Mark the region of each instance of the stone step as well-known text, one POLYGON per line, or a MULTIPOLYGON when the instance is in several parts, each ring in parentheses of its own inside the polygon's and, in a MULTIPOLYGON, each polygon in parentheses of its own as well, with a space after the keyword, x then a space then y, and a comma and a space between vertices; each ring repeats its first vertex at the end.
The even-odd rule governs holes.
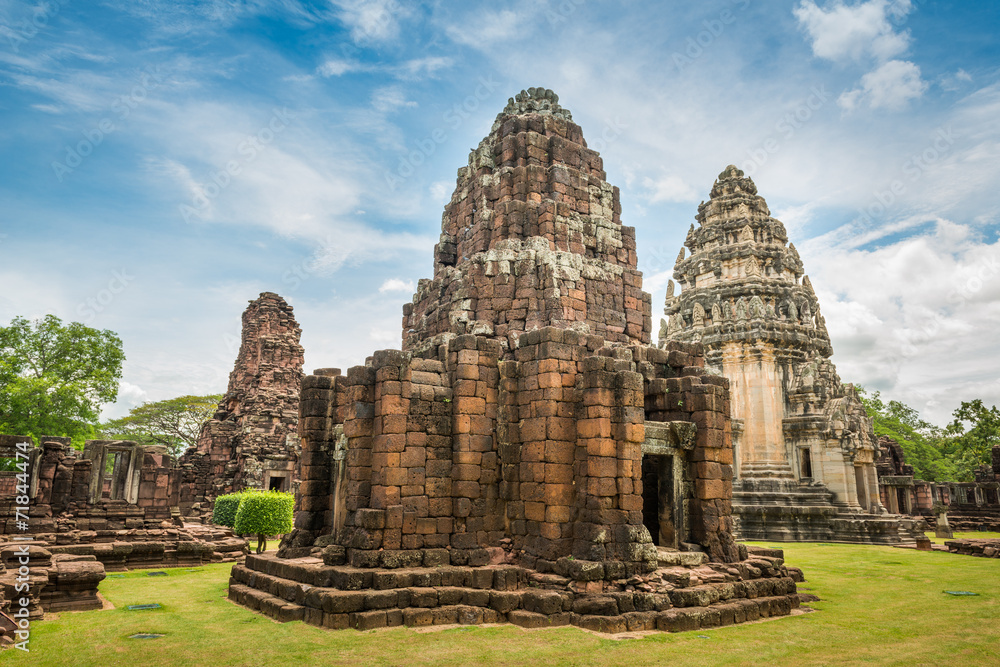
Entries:
POLYGON ((707 562, 708 558, 706 553, 701 552, 685 552, 658 548, 658 563, 659 567, 679 566, 694 567, 699 566, 707 562))
POLYGON ((674 632, 713 628, 770 617, 787 615, 800 606, 800 597, 796 593, 725 601, 702 607, 691 607, 660 610, 634 610, 613 614, 585 614, 563 610, 501 609, 464 604, 453 604, 434 607, 420 607, 344 610, 321 608, 296 604, 242 584, 232 583, 229 590, 229 599, 281 622, 300 620, 312 625, 334 629, 352 628, 360 630, 402 626, 413 627, 452 624, 474 625, 505 622, 527 628, 553 627, 571 625, 594 631, 608 633, 656 630, 674 632))
POLYGON ((427 608, 462 605, 492 609, 502 614, 518 609, 548 615, 570 612, 583 616, 614 616, 637 611, 661 611, 672 608, 703 607, 731 600, 793 595, 797 592, 791 577, 768 577, 738 581, 709 583, 674 589, 669 592, 615 591, 576 593, 566 591, 531 588, 504 590, 451 586, 350 590, 312 586, 253 571, 237 564, 232 571, 231 586, 249 588, 291 604, 338 614, 386 609, 427 608))

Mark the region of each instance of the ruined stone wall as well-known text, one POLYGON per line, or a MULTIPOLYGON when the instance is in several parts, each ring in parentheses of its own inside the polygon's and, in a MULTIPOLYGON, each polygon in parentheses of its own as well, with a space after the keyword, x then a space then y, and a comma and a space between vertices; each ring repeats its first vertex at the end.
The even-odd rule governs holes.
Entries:
MULTIPOLYGON (((153 446, 142 447, 133 441, 88 440, 82 453, 72 447, 69 439, 45 436, 33 459, 29 525, 31 534, 59 533, 80 530, 123 530, 139 528, 159 528, 172 521, 172 510, 178 503, 180 474, 163 447, 153 446)), ((12 496, 0 498, 0 534, 17 534, 14 517, 12 496)))
POLYGON ((937 522, 937 511, 944 508, 948 513, 948 523, 952 529, 962 531, 988 531, 1000 529, 1000 474, 994 479, 989 468, 981 469, 973 482, 923 481, 914 478, 913 467, 905 463, 905 455, 900 444, 884 435, 879 441, 882 453, 877 466, 883 502, 891 511, 921 517, 933 527, 937 522))
POLYGON ((217 496, 246 488, 276 488, 293 492, 297 483, 299 447, 297 431, 299 394, 302 375, 303 349, 299 343, 301 331, 294 317, 292 307, 275 293, 262 293, 259 298, 251 302, 242 317, 242 341, 226 394, 212 419, 203 426, 197 445, 182 456, 179 462, 185 473, 181 487, 180 508, 186 516, 208 510, 207 506, 217 496))

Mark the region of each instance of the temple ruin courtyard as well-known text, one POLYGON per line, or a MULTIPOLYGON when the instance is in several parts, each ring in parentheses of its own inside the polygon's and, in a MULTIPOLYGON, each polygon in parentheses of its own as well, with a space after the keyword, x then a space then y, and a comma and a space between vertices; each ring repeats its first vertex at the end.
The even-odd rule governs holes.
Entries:
POLYGON ((101 594, 117 608, 105 611, 65 612, 36 626, 37 654, 5 653, 6 664, 73 665, 161 664, 166 665, 226 664, 231 666, 284 664, 323 665, 461 664, 636 665, 774 664, 783 665, 868 664, 990 664, 1000 649, 1000 572, 994 560, 881 546, 816 544, 782 544, 788 559, 809 573, 800 590, 817 594, 823 601, 810 603, 816 612, 738 626, 678 633, 629 633, 626 639, 610 638, 572 627, 528 631, 511 625, 451 626, 434 629, 395 628, 363 632, 331 632, 299 622, 281 624, 225 600, 230 564, 207 565, 197 571, 170 569, 167 577, 149 577, 141 569, 101 583, 101 594), (160 611, 126 611, 125 605, 152 602, 163 605, 160 611), (163 633, 160 639, 127 639, 135 633, 163 633), (945 589, 978 592, 979 596, 950 596, 945 589))
POLYGON ((940 665, 1000 667, 1000 142, 1000 2, 945 3, 916 0, 716 0, 712 2, 405 2, 401 0, 209 0, 78 3, 43 0, 0 5, 0 81, 4 84, 0 235, 0 666, 255 667, 421 665, 491 666, 940 665))

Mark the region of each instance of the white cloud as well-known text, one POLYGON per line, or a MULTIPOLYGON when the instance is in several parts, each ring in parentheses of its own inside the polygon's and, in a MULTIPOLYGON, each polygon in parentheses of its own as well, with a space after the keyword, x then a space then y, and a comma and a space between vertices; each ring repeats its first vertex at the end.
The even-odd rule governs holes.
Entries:
POLYGON ((443 57, 426 57, 409 60, 394 68, 394 71, 399 78, 409 80, 419 79, 423 77, 434 77, 436 73, 440 70, 449 68, 453 66, 454 62, 451 58, 443 57))
POLYGON ((495 12, 488 11, 478 12, 472 17, 465 17, 473 21, 447 26, 446 31, 449 37, 456 42, 475 48, 487 50, 499 43, 513 41, 527 31, 534 21, 535 8, 522 5, 518 11, 506 9, 495 12))
POLYGON ((316 71, 319 75, 326 77, 337 77, 350 72, 361 71, 365 68, 359 63, 341 59, 329 59, 319 66, 316 71))
POLYGON ((430 184, 429 191, 433 201, 442 204, 447 203, 450 199, 451 191, 454 187, 448 181, 438 181, 430 184))
POLYGON ((898 31, 893 22, 903 19, 912 9, 911 0, 870 0, 847 6, 840 0, 836 0, 826 9, 818 7, 813 0, 803 0, 793 11, 800 26, 809 36, 813 53, 817 57, 835 62, 853 61, 858 63, 874 61, 877 66, 861 78, 860 85, 842 94, 837 103, 848 112, 864 106, 874 109, 900 110, 906 107, 909 101, 921 97, 929 85, 922 80, 920 68, 912 62, 893 58, 907 51, 911 41, 909 31, 898 31))
POLYGON ((812 0, 805 0, 792 11, 801 26, 809 35, 814 56, 837 62, 847 60, 859 61, 866 56, 872 56, 881 62, 905 52, 909 45, 910 36, 908 31, 897 32, 890 19, 902 19, 913 8, 908 0, 871 0, 853 5, 846 5, 839 0, 835 0, 828 9, 819 8, 812 0))
POLYGON ((643 178, 643 187, 650 192, 649 203, 666 202, 688 202, 697 201, 697 195, 692 187, 681 178, 673 175, 664 175, 655 180, 648 177, 643 178))
POLYGON ((369 339, 374 343, 378 345, 389 345, 396 349, 401 348, 401 333, 399 330, 372 328, 369 332, 369 339))
POLYGON ((394 292, 400 292, 413 293, 415 289, 414 282, 411 280, 406 281, 396 278, 385 280, 379 288, 379 293, 394 292))
POLYGON ((844 93, 838 98, 838 104, 846 110, 851 111, 864 104, 874 109, 883 108, 890 110, 899 110, 905 108, 910 101, 921 97, 929 85, 921 79, 921 72, 918 66, 908 61, 892 60, 883 64, 873 71, 862 76, 860 87, 844 93))
POLYGON ((417 106, 417 103, 406 99, 405 93, 397 86, 385 86, 375 90, 372 95, 372 106, 378 111, 382 113, 389 113, 401 108, 412 108, 417 106))
POLYGON ((115 419, 126 416, 131 409, 143 404, 149 400, 147 392, 139 386, 130 382, 123 380, 119 385, 117 401, 104 407, 101 413, 101 420, 115 419))
POLYGON ((971 75, 961 68, 952 74, 944 74, 939 80, 940 84, 945 90, 952 91, 959 90, 965 83, 971 83, 973 79, 971 75))
POLYGON ((399 20, 409 15, 410 10, 397 0, 336 0, 335 3, 341 10, 338 17, 351 31, 351 37, 357 43, 376 42, 385 41, 395 38, 399 33, 399 20))
POLYGON ((879 390, 925 413, 924 417, 942 424, 960 401, 980 397, 989 404, 1000 402, 1000 360, 994 351, 995 341, 981 332, 992 330, 1000 314, 1000 242, 982 243, 970 227, 941 219, 929 233, 915 235, 871 251, 833 247, 820 243, 806 243, 802 256, 817 292, 836 353, 835 360, 843 380, 879 390))

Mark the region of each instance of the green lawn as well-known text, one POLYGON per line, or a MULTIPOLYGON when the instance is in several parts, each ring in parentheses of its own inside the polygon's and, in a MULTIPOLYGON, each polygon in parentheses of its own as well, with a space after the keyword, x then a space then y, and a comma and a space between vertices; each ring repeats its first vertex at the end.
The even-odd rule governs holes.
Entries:
POLYGON ((115 610, 60 614, 59 619, 34 623, 30 656, 7 650, 0 661, 12 665, 93 666, 154 664, 193 666, 467 664, 538 665, 827 665, 833 664, 996 665, 1000 649, 1000 562, 995 560, 887 547, 811 544, 782 544, 789 564, 804 568, 808 580, 801 588, 820 596, 813 613, 761 623, 680 634, 656 634, 634 639, 610 640, 572 627, 528 632, 516 627, 464 627, 432 632, 418 632, 405 628, 368 632, 323 630, 298 622, 280 625, 224 599, 230 565, 210 565, 195 571, 169 570, 166 577, 148 577, 141 570, 101 582, 101 593, 116 606, 115 610), (161 611, 126 611, 126 604, 161 603, 161 611), (160 639, 133 640, 126 637, 138 632, 166 634, 160 639), (945 590, 973 591, 980 595, 959 597, 944 594, 945 590))

